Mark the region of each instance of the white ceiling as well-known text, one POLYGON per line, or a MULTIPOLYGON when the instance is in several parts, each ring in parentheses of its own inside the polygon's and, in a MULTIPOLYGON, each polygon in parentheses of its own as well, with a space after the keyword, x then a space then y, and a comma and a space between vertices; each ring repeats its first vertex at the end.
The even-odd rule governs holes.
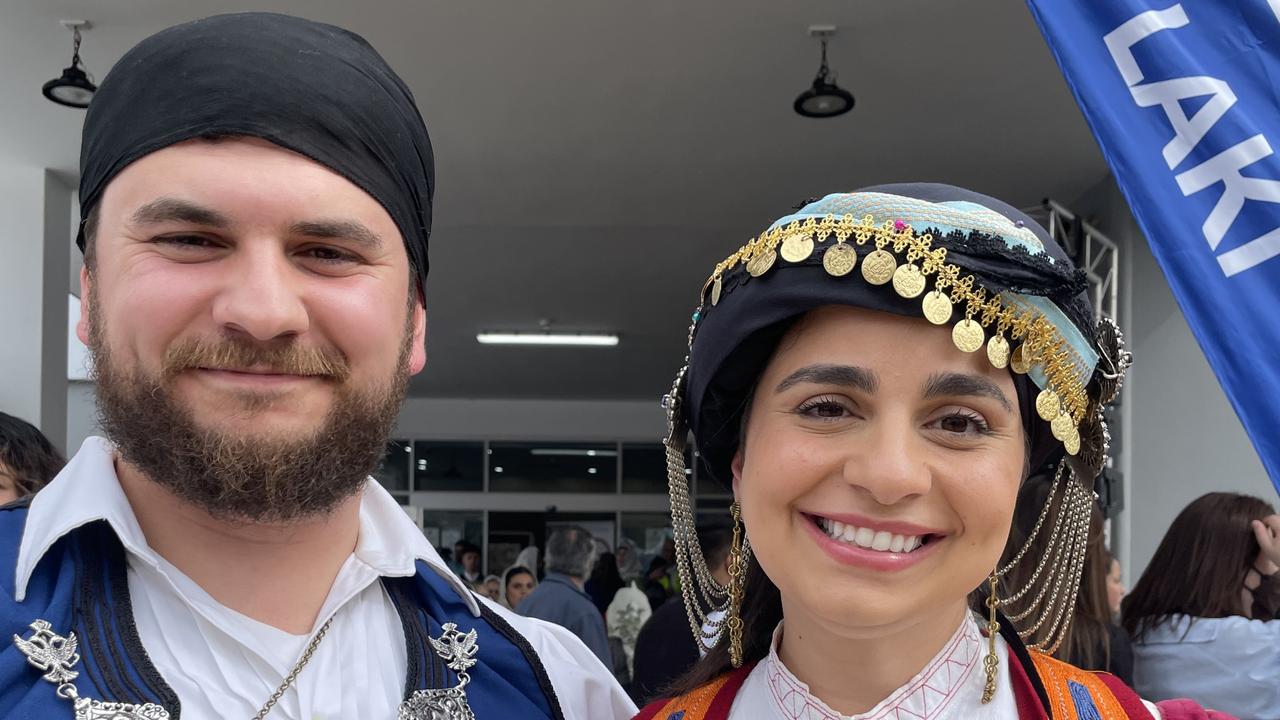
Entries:
POLYGON ((718 0, 557 0, 553 2, 478 0, 229 2, 145 0, 0 0, 0 163, 48 167, 75 174, 82 113, 41 99, 38 87, 67 64, 71 41, 59 18, 89 18, 81 56, 98 78, 135 42, 168 25, 218 12, 267 8, 343 25, 366 36, 406 79, 418 98, 436 149, 438 178, 429 288, 429 367, 413 384, 414 395, 453 397, 650 398, 662 395, 681 360, 688 322, 701 283, 715 262, 804 198, 888 181, 931 180, 957 183, 1028 207, 1047 195, 1070 201, 1105 175, 1105 165, 1025 5, 1011 0, 959 2, 932 0, 718 0), (858 98, 855 112, 837 119, 809 120, 793 114, 790 101, 813 80, 819 48, 805 31, 814 22, 840 25, 829 55, 840 82, 858 98), (568 329, 609 329, 623 335, 614 349, 509 349, 478 346, 473 337, 478 329, 533 329, 545 317, 568 329))

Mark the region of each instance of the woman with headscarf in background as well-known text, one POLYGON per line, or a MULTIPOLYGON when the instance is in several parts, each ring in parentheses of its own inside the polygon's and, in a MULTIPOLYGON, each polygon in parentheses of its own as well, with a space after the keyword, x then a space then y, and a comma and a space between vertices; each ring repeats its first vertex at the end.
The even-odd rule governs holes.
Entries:
POLYGON ((668 460, 678 564, 691 627, 708 652, 667 700, 654 701, 638 717, 648 720, 746 720, 813 718, 1204 718, 1203 710, 1148 705, 1110 674, 1083 672, 1050 656, 1067 634, 1088 533, 1089 485, 1104 464, 1107 446, 1102 408, 1113 399, 1128 362, 1113 323, 1096 321, 1082 278, 1060 247, 1030 217, 1000 201, 955 187, 923 184, 888 186, 824 197, 781 219, 714 268, 703 288, 690 331, 690 355, 669 396, 668 460), (690 432, 701 456, 700 474, 732 490, 735 531, 728 586, 713 580, 696 543, 683 456, 690 432), (1001 561, 1020 483, 1054 453, 1066 450, 1052 489, 1061 502, 1046 503, 1036 531, 1051 534, 1050 555, 1001 561), (1002 588, 1000 580, 1022 561, 1042 569, 1025 588, 1002 588), (727 612, 716 633, 703 632, 702 597, 727 612), (967 598, 980 585, 991 599, 980 619, 968 610, 967 598))

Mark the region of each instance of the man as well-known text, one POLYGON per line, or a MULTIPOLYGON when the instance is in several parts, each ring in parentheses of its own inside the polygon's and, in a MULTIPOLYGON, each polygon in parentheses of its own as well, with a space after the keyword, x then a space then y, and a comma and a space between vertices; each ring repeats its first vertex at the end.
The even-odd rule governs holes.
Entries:
POLYGON ((255 13, 210 18, 164 30, 128 52, 103 82, 86 116, 81 164, 82 247, 85 253, 79 333, 92 352, 102 424, 109 439, 92 438, 28 508, 1 510, 0 630, 15 638, 0 654, 0 718, 91 717, 202 720, 217 718, 616 718, 635 712, 610 675, 572 634, 480 601, 464 587, 386 491, 370 479, 412 374, 424 368, 426 257, 434 182, 430 141, 409 90, 365 40, 340 28, 278 15, 255 13))
MULTIPOLYGON (((693 666, 701 655, 692 631, 686 607, 680 598, 675 598, 659 606, 639 632, 635 645, 632 684, 632 695, 643 705, 661 696, 661 691, 693 666)), ((729 584, 728 561, 732 544, 732 530, 726 526, 701 529, 698 534, 699 543, 713 578, 724 587, 729 584)), ((711 633, 713 628, 703 628, 704 633, 711 633)))
POLYGON ((469 585, 473 586, 481 582, 483 578, 481 571, 481 555, 478 547, 470 543, 462 543, 458 558, 461 564, 460 577, 469 585))
POLYGON ((614 666, 603 617, 588 594, 583 590, 585 581, 595 561, 596 545, 593 536, 583 528, 576 526, 564 526, 554 531, 547 542, 545 567, 547 574, 537 588, 520 602, 518 610, 522 615, 547 621, 568 629, 585 643, 607 668, 614 666))

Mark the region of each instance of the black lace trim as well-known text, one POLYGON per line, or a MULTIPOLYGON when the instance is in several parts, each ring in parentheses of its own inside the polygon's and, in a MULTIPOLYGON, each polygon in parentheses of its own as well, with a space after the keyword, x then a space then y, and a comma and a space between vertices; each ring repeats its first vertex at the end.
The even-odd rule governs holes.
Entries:
POLYGON ((426 616, 421 604, 414 601, 413 578, 388 578, 382 580, 400 616, 405 633, 408 664, 404 699, 408 700, 417 689, 439 689, 447 687, 446 683, 457 683, 456 675, 439 656, 430 643, 430 632, 425 622, 426 616), (426 668, 422 665, 426 658, 426 668))
POLYGON ((180 719, 180 704, 176 694, 156 669, 138 636, 127 581, 125 550, 106 521, 97 521, 76 532, 83 563, 76 569, 79 575, 77 612, 85 624, 85 633, 103 676, 94 682, 100 691, 105 687, 108 692, 105 696, 113 701, 140 703, 156 702, 163 706, 174 720, 180 719), (112 623, 99 624, 99 615, 111 615, 124 653, 123 659, 115 642, 102 631, 112 623), (133 667, 146 685, 146 691, 135 685, 128 672, 121 670, 125 662, 133 667), (104 583, 106 595, 100 595, 104 583))

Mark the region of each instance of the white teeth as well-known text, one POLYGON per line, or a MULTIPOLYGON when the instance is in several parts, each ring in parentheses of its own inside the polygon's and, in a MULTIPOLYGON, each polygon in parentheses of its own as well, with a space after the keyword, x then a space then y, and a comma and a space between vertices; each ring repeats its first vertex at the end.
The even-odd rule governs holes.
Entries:
POLYGON ((882 552, 909 553, 923 545, 923 537, 895 534, 885 531, 875 531, 869 528, 860 528, 853 525, 820 517, 817 523, 829 536, 838 541, 882 552))

